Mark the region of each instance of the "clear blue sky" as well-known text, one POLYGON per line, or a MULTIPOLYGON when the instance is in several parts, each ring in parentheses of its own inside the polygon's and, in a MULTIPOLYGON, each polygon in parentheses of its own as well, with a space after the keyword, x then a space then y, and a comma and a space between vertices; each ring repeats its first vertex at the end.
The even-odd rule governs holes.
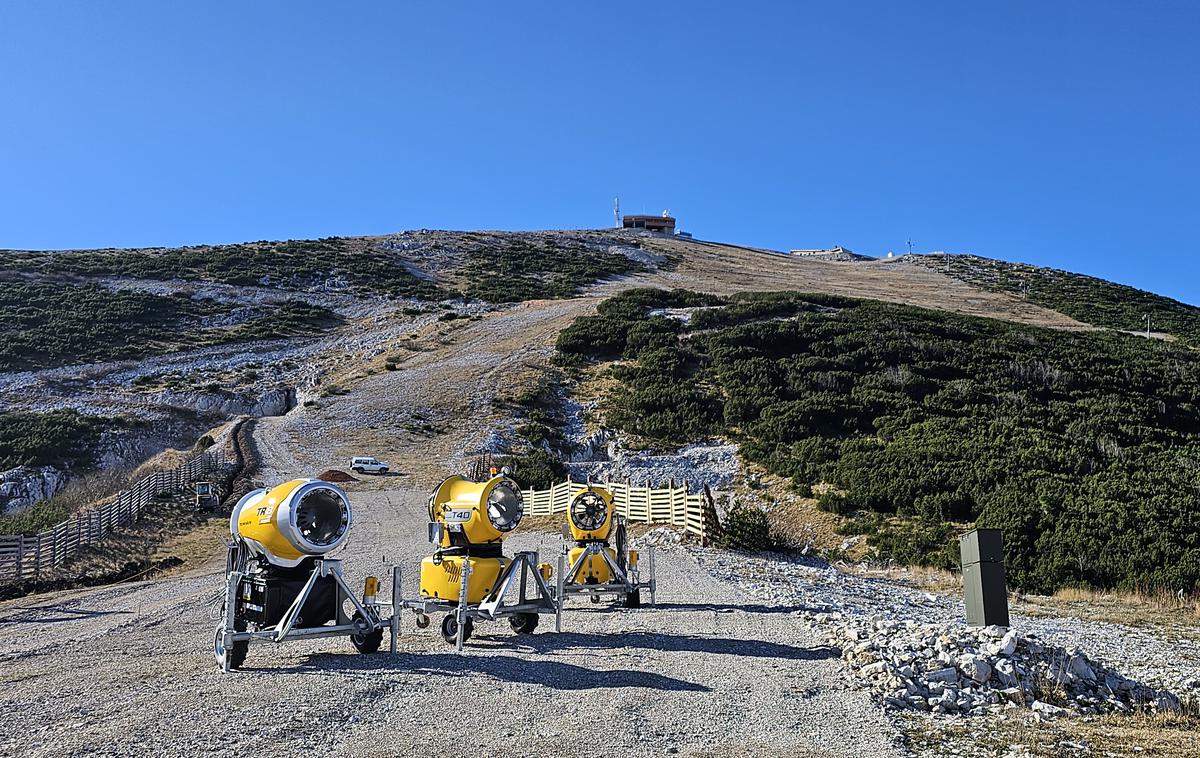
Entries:
POLYGON ((1200 212, 1200 4, 1189 2, 804 3, 720 2, 148 2, 1 0, 0 29, 0 247, 33 248, 159 245, 380 233, 415 228, 567 228, 608 226, 615 192, 628 212, 672 210, 699 237, 779 248, 842 245, 875 255, 902 249, 963 251, 1087 272, 1200 303, 1196 234, 1200 212))

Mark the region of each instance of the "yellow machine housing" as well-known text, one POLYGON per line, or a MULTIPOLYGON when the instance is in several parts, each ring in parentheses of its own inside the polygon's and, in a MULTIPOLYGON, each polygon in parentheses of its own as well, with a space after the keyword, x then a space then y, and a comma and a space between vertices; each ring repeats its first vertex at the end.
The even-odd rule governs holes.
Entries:
POLYGON ((497 579, 508 562, 506 558, 475 558, 463 556, 448 556, 437 559, 432 556, 423 559, 421 564, 420 585, 421 596, 426 599, 438 599, 456 602, 460 599, 462 574, 464 561, 470 563, 470 576, 467 600, 468 604, 476 604, 482 601, 495 584, 497 579))
POLYGON ((452 476, 444 481, 431 496, 428 507, 430 522, 438 527, 437 552, 423 560, 421 566, 420 593, 423 598, 457 602, 460 598, 463 564, 469 562, 470 572, 467 602, 471 604, 479 603, 490 591, 509 561, 501 554, 501 543, 505 535, 518 525, 523 515, 523 505, 519 487, 505 476, 495 476, 485 482, 474 482, 459 476, 452 476))
MULTIPOLYGON (((575 575, 571 580, 576 583, 589 584, 604 584, 610 581, 611 572, 607 564, 600 555, 594 554, 583 561, 575 575)), ((576 562, 585 551, 585 547, 575 547, 569 550, 567 565, 574 566, 576 562)), ((618 559, 614 550, 607 546, 602 548, 614 562, 618 559)))
POLYGON ((341 546, 348 535, 352 517, 348 498, 341 488, 325 481, 312 479, 294 479, 270 489, 255 490, 242 498, 231 512, 230 527, 232 536, 245 542, 250 551, 274 565, 286 568, 296 567, 306 558, 324 555, 341 546))

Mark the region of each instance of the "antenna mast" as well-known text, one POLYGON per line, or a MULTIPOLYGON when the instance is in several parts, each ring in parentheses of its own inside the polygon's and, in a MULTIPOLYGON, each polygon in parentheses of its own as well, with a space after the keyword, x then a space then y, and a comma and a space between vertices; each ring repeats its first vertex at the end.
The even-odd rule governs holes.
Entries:
POLYGON ((613 214, 614 212, 614 228, 621 228, 621 224, 619 200, 619 194, 614 199, 613 214))

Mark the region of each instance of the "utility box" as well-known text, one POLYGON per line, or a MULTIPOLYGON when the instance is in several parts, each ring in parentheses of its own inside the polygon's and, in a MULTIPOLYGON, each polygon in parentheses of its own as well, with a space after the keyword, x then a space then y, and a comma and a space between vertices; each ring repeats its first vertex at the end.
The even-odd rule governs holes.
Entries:
POLYGON ((1001 531, 996 529, 975 529, 960 536, 960 554, 965 597, 967 623, 972 626, 1009 626, 1009 617, 1001 531))

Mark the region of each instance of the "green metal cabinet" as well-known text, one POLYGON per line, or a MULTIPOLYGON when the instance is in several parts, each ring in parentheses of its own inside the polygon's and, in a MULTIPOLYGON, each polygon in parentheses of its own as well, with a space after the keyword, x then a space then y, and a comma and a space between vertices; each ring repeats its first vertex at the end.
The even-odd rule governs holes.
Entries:
POLYGON ((975 529, 960 536, 960 552, 965 599, 967 623, 972 626, 1009 626, 1009 618, 1001 531, 993 529, 975 529))

